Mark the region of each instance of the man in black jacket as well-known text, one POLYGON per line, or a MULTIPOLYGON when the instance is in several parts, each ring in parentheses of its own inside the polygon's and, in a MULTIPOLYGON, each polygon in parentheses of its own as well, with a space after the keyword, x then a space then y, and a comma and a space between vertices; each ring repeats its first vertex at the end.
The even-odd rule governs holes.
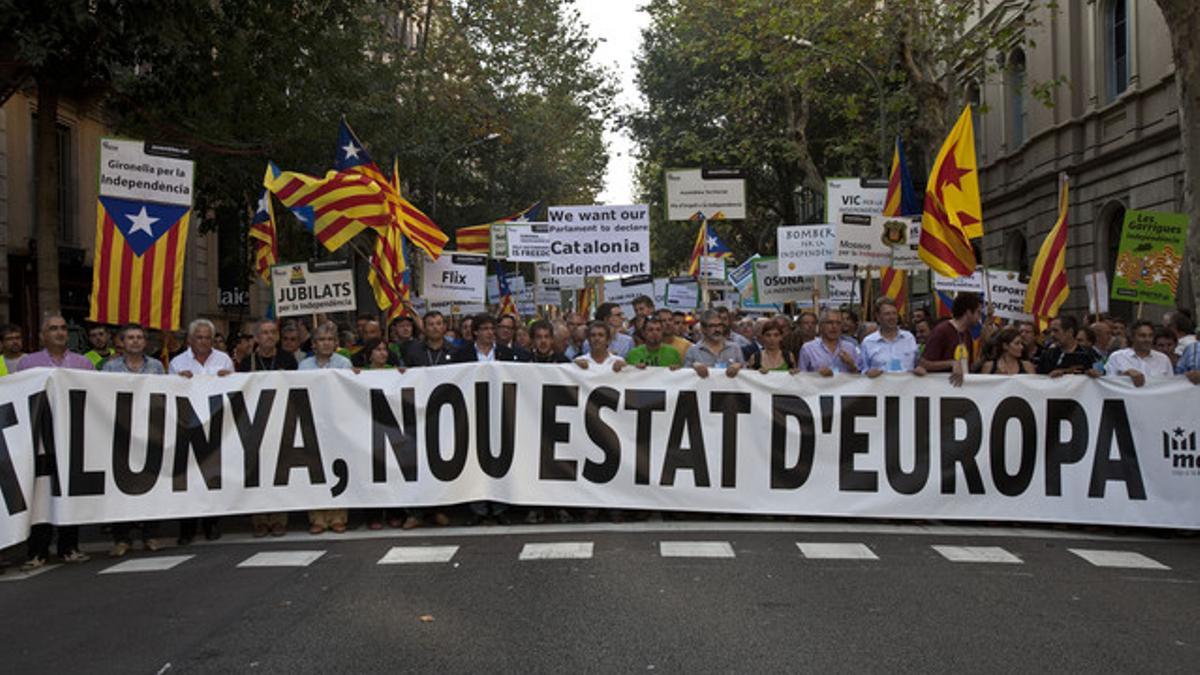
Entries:
POLYGON ((530 360, 534 363, 569 363, 570 361, 563 353, 555 350, 552 324, 545 320, 540 320, 532 324, 530 332, 532 351, 530 360))
POLYGON ((443 365, 451 362, 455 346, 445 339, 446 323, 444 315, 434 309, 424 314, 423 323, 423 339, 415 339, 410 341, 403 355, 403 361, 406 367, 419 367, 443 365))
POLYGON ((487 314, 478 314, 473 320, 474 342, 466 345, 455 352, 451 361, 455 363, 478 362, 513 362, 528 361, 527 352, 517 352, 510 348, 496 343, 495 320, 487 314))

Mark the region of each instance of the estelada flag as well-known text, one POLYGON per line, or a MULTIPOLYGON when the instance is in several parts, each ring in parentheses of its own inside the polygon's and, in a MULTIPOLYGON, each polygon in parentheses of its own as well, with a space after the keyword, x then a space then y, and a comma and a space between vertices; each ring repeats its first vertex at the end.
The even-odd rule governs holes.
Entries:
POLYGON ((88 320, 108 324, 138 323, 148 328, 175 330, 180 327, 181 293, 190 215, 190 206, 159 204, 102 196, 98 200, 92 288, 88 320))
POLYGON ((278 263, 279 258, 277 229, 270 191, 264 188, 250 222, 249 235, 254 255, 256 273, 266 282, 270 284, 270 268, 278 263))
POLYGON ((949 277, 968 276, 974 273, 976 260, 970 239, 981 237, 983 233, 980 197, 970 105, 967 105, 949 134, 936 158, 927 184, 923 209, 922 230, 919 243, 919 256, 935 271, 949 277))

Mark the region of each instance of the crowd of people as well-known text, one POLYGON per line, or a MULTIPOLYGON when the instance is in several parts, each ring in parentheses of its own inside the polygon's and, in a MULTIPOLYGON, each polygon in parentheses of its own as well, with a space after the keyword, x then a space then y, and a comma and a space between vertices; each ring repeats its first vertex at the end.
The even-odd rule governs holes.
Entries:
MULTIPOLYGON (((24 354, 21 328, 11 325, 0 326, 0 375, 41 366, 160 376, 227 375, 236 372, 342 369, 353 371, 436 367, 449 364, 494 361, 574 365, 580 368, 688 369, 701 379, 717 372, 732 378, 745 371, 861 375, 872 379, 886 373, 948 373, 951 384, 962 386, 966 374, 1075 376, 1125 378, 1138 388, 1151 380, 1179 375, 1200 385, 1200 354, 1194 321, 1186 310, 1169 311, 1160 325, 1141 320, 1128 324, 1118 317, 1060 315, 1041 333, 1031 323, 985 320, 985 308, 976 294, 958 294, 947 318, 936 319, 922 307, 903 318, 891 298, 875 301, 872 321, 862 321, 853 310, 828 308, 795 316, 749 317, 721 308, 692 313, 656 307, 648 296, 635 299, 631 318, 615 303, 600 304, 590 319, 575 311, 525 324, 516 315, 449 317, 431 310, 419 320, 403 316, 385 330, 374 315, 359 315, 353 328, 318 318, 311 330, 306 321, 265 319, 252 323, 250 331, 225 339, 206 318, 191 321, 184 337, 169 332, 153 350, 146 329, 133 323, 112 334, 107 326, 90 326, 86 353, 68 349, 68 325, 61 315, 47 316, 40 328, 40 351, 24 354)), ((349 513, 344 508, 308 511, 308 529, 311 534, 340 533, 359 524, 372 529, 449 525, 452 521, 447 509, 388 509, 349 513)), ((69 564, 90 559, 79 550, 79 526, 34 525, 27 543, 27 571, 46 565, 56 533, 58 557, 69 564)), ((159 550, 159 522, 113 524, 111 557, 125 557, 133 548, 133 530, 139 531, 145 550, 159 550)), ((219 517, 180 520, 176 544, 187 545, 201 532, 209 540, 222 536, 219 517)), ((289 513, 254 514, 249 521, 255 537, 287 535, 289 513)), ((493 502, 469 503, 469 522, 510 522, 508 504, 493 502)), ((558 509, 552 514, 560 520, 595 518, 597 511, 558 509)), ((548 517, 543 509, 529 509, 524 520, 537 523, 548 517)), ((612 520, 623 519, 623 512, 611 511, 612 520)))

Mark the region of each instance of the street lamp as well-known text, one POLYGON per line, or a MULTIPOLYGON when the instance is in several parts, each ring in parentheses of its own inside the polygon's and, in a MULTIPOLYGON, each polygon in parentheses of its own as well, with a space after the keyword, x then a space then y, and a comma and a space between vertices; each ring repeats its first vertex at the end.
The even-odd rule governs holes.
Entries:
POLYGON ((877 75, 875 71, 859 59, 824 48, 815 44, 810 40, 787 35, 786 40, 802 48, 811 50, 835 58, 842 58, 852 63, 865 72, 875 85, 879 108, 879 140, 883 161, 882 175, 886 177, 888 173, 888 146, 886 134, 886 112, 882 78, 877 75))
POLYGON ((444 153, 439 159, 435 165, 435 169, 432 180, 432 196, 431 211, 430 215, 431 219, 436 219, 438 200, 437 186, 440 169, 445 160, 457 153, 475 146, 495 140, 500 138, 501 134, 497 132, 492 132, 483 137, 460 145, 444 153))

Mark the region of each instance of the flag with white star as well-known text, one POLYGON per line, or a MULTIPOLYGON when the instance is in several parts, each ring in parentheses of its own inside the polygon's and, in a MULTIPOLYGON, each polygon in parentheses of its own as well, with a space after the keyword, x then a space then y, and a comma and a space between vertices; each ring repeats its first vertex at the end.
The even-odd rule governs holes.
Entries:
POLYGON ((105 324, 139 323, 148 328, 173 330, 179 328, 183 272, 191 207, 186 205, 153 203, 100 195, 97 205, 97 223, 93 265, 93 283, 88 320, 105 324))
MULTIPOLYGON (((259 200, 254 206, 255 210, 251 218, 249 230, 249 235, 254 253, 255 271, 265 282, 270 283, 270 270, 279 260, 277 231, 270 191, 264 187, 259 200)), ((271 167, 266 170, 271 173, 271 167)))

